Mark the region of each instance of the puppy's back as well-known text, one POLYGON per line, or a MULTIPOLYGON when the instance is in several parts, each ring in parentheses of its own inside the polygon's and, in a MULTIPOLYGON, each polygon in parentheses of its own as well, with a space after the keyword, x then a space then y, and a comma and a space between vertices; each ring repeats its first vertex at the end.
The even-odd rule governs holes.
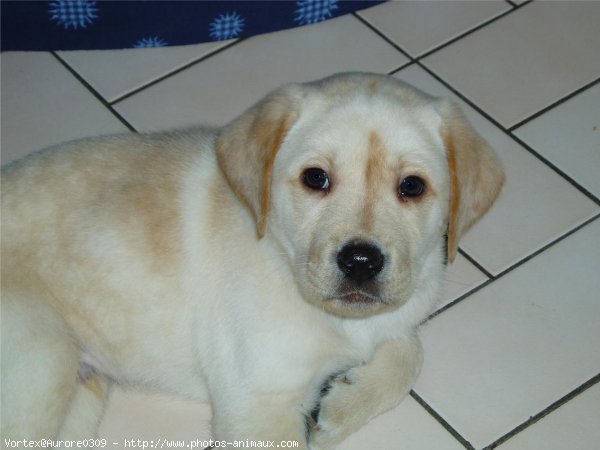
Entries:
POLYGON ((52 147, 30 155, 3 168, 2 173, 2 256, 5 263, 2 267, 2 287, 25 281, 29 288, 32 284, 30 274, 52 273, 63 263, 76 263, 76 259, 87 257, 81 248, 96 239, 101 246, 100 234, 110 232, 133 251, 157 252, 167 256, 167 247, 172 251, 178 226, 179 209, 178 200, 185 171, 201 148, 191 132, 150 135, 125 135, 86 139, 52 147))

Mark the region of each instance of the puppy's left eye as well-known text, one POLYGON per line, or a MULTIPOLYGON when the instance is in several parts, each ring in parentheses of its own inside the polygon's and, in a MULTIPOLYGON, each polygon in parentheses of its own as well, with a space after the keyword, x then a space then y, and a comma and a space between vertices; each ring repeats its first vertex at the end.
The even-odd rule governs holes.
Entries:
POLYGON ((330 187, 330 182, 328 174, 323 170, 319 168, 308 168, 303 172, 302 176, 302 180, 305 185, 309 188, 315 190, 328 191, 330 187))
POLYGON ((425 184, 424 180, 419 177, 415 176, 408 176, 401 181, 399 188, 399 192, 402 197, 410 197, 412 198, 421 196, 425 191, 425 184))

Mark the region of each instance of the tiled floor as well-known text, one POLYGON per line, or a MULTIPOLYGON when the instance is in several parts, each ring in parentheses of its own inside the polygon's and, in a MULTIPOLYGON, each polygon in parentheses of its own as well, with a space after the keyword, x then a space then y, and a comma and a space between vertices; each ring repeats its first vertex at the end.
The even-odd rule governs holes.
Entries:
MULTIPOLYGON (((320 24, 234 42, 174 48, 98 52, 2 53, 2 160, 3 164, 40 147, 83 136, 131 130, 153 130, 202 122, 222 124, 282 82, 309 80, 339 71, 362 70, 389 73, 435 95, 456 98, 481 134, 496 148, 507 170, 508 182, 502 197, 490 214, 461 241, 461 254, 449 270, 445 294, 438 313, 421 328, 426 354, 423 372, 411 396, 396 409, 374 420, 342 444, 342 449, 416 449, 590 450, 600 443, 600 200, 600 2, 424 1, 394 2, 320 24)), ((210 408, 156 395, 115 390, 100 432, 112 442, 127 438, 207 439, 210 408)))

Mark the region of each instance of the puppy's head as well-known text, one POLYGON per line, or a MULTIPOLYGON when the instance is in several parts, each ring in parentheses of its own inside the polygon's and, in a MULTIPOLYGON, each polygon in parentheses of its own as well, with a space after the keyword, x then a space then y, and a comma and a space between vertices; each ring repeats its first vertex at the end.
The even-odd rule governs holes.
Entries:
POLYGON ((216 143, 220 165, 231 187, 256 220, 258 237, 276 240, 287 258, 299 289, 305 300, 333 314, 346 317, 363 317, 397 308, 402 305, 433 276, 438 278, 445 258, 454 260, 460 238, 490 207, 498 195, 504 180, 502 168, 484 140, 477 135, 457 108, 447 101, 434 99, 392 78, 378 75, 353 73, 337 75, 311 83, 286 86, 274 92, 223 129, 216 143))

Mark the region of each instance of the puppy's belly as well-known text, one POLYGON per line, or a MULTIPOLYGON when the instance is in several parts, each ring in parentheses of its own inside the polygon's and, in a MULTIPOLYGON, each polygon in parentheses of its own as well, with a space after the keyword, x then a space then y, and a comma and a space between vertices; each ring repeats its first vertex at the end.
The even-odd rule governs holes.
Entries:
POLYGON ((157 333, 153 334, 136 330, 132 327, 131 334, 122 336, 113 335, 108 346, 106 339, 94 339, 84 343, 80 358, 79 378, 94 372, 104 375, 113 381, 122 384, 164 391, 191 399, 202 401, 208 401, 207 389, 198 355, 194 350, 193 341, 186 333, 157 333))

